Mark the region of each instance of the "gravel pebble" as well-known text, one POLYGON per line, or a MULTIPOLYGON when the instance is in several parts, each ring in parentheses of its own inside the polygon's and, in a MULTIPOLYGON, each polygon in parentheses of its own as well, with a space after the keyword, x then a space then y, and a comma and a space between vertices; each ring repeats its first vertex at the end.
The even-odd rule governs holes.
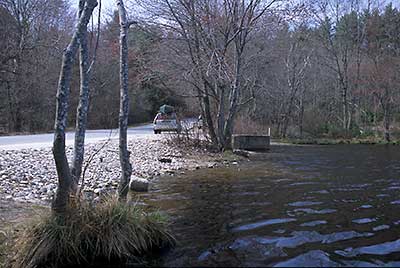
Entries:
MULTIPOLYGON (((41 149, 5 150, 0 150, 0 198, 22 202, 45 203, 50 202, 57 188, 57 179, 54 161, 51 147, 41 149)), ((178 170, 188 170, 217 165, 214 160, 216 155, 202 150, 193 148, 190 150, 179 148, 168 142, 164 135, 144 135, 129 139, 128 147, 131 152, 131 161, 134 175, 151 180, 161 175, 168 174, 173 174, 178 170), (158 161, 166 158, 172 161, 158 161)), ((111 140, 99 151, 106 141, 85 145, 85 159, 84 168, 87 163, 85 175, 83 191, 98 194, 117 188, 120 175, 120 167, 117 140, 111 140), (88 164, 88 158, 92 158, 91 162, 88 164)), ((69 161, 72 159, 73 147, 67 147, 66 150, 69 161)))

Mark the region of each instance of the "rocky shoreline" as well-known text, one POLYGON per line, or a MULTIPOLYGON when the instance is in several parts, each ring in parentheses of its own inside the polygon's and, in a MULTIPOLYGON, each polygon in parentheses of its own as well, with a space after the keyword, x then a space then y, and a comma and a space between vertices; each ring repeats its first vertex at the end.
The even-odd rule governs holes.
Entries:
MULTIPOLYGON (((7 201, 27 202, 41 204, 49 204, 57 186, 57 178, 51 148, 41 149, 7 150, 0 150, 0 198, 7 201)), ((151 180, 162 175, 178 173, 182 173, 188 170, 216 166, 223 162, 221 154, 211 153, 204 149, 181 147, 176 145, 163 135, 143 135, 129 139, 128 147, 131 152, 131 162, 133 166, 133 175, 151 180)), ((118 148, 118 140, 111 140, 86 145, 85 151, 85 163, 86 169, 84 177, 84 185, 83 190, 86 194, 95 196, 107 191, 116 189, 120 175, 118 148)), ((72 154, 72 147, 67 147, 67 154, 70 160, 72 154)))

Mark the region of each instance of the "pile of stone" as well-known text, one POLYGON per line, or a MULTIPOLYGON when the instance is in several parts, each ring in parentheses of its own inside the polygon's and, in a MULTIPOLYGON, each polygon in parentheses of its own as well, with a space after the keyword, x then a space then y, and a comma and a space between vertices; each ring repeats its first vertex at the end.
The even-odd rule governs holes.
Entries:
MULTIPOLYGON (((41 149, 7 150, 0 151, 0 198, 17 201, 41 203, 48 203, 54 194, 57 186, 56 172, 51 147, 41 149)), ((133 179, 138 182, 137 177, 149 180, 164 174, 172 174, 183 170, 209 166, 214 164, 206 152, 182 150, 171 145, 161 136, 146 135, 130 139, 128 146, 131 153, 131 162, 133 166, 133 179)), ((120 176, 120 167, 117 141, 112 140, 87 145, 85 149, 85 155, 83 191, 91 194, 98 195, 104 192, 116 189, 120 176)), ((139 190, 145 190, 139 179, 139 184, 131 183, 132 188, 139 190)), ((71 160, 72 148, 67 148, 67 155, 71 160)))

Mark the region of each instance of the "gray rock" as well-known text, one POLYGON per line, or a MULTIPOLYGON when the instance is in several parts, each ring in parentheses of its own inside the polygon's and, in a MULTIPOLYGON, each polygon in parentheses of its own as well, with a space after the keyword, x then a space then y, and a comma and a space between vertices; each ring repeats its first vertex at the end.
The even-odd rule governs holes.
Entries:
POLYGON ((96 190, 95 188, 93 192, 96 194, 100 195, 103 191, 103 189, 101 188, 96 188, 96 190))
POLYGON ((162 157, 157 160, 160 161, 162 163, 172 163, 172 159, 170 158, 166 158, 162 157))
MULTIPOLYGON (((42 148, 40 149, 12 150, 0 150, 0 200, 10 195, 14 198, 24 202, 28 201, 31 202, 43 203, 43 200, 52 198, 57 186, 57 175, 51 148, 42 148), (31 199, 27 200, 28 195, 31 199)), ((191 159, 191 154, 202 156, 203 154, 201 150, 193 151, 183 154, 180 149, 170 145, 162 137, 146 136, 147 135, 129 139, 128 149, 132 152, 130 158, 133 165, 133 174, 140 177, 151 179, 165 173, 169 170, 174 171, 200 168, 205 167, 210 163, 203 160, 195 159, 191 159), (170 159, 165 161, 170 163, 163 163, 157 160, 163 158, 170 159)), ((118 143, 114 141, 110 141, 92 160, 85 173, 85 178, 83 184, 83 192, 95 195, 93 191, 100 188, 107 192, 117 189, 120 175, 118 147, 118 143)), ((103 146, 103 141, 87 144, 85 148, 86 156, 91 155, 103 146)), ((71 158, 73 153, 72 146, 66 148, 68 158, 71 158)), ((147 186, 143 187, 143 182, 138 190, 147 190, 147 186)), ((133 188, 137 188, 137 183, 134 183, 133 188)), ((87 162, 87 157, 85 157, 85 165, 87 162)))
POLYGON ((129 189, 133 191, 141 192, 145 192, 148 191, 149 181, 146 179, 135 176, 132 176, 129 185, 129 189))

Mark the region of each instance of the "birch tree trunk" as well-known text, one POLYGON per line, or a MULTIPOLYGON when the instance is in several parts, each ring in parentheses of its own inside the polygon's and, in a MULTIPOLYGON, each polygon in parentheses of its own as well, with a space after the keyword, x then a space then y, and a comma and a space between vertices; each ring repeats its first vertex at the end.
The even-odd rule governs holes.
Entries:
POLYGON ((56 194, 52 204, 53 213, 62 214, 67 210, 71 191, 71 187, 73 180, 65 150, 65 130, 67 122, 67 118, 69 102, 71 73, 75 55, 79 45, 78 41, 88 24, 94 9, 97 5, 97 0, 87 0, 71 40, 64 52, 59 80, 58 84, 56 108, 55 129, 53 148, 53 154, 56 166, 58 178, 58 186, 56 194))
MULTIPOLYGON (((71 172, 72 172, 73 181, 71 186, 73 195, 77 192, 78 185, 82 170, 82 166, 84 157, 84 148, 85 134, 87 126, 87 117, 89 105, 89 95, 90 91, 89 84, 90 79, 89 74, 89 57, 88 53, 87 32, 87 25, 84 25, 82 32, 79 39, 79 48, 80 52, 79 56, 80 60, 80 92, 79 103, 77 108, 76 121, 75 137, 74 146, 74 153, 71 172)), ((81 16, 85 4, 85 0, 80 0, 79 5, 79 12, 81 16)))
POLYGON ((116 0, 119 14, 120 26, 120 101, 119 124, 119 151, 121 170, 121 179, 120 179, 118 192, 120 201, 125 201, 127 197, 129 182, 132 172, 132 167, 130 163, 130 153, 127 147, 127 133, 129 109, 128 75, 128 32, 130 24, 127 19, 126 10, 124 6, 123 0, 116 0))

